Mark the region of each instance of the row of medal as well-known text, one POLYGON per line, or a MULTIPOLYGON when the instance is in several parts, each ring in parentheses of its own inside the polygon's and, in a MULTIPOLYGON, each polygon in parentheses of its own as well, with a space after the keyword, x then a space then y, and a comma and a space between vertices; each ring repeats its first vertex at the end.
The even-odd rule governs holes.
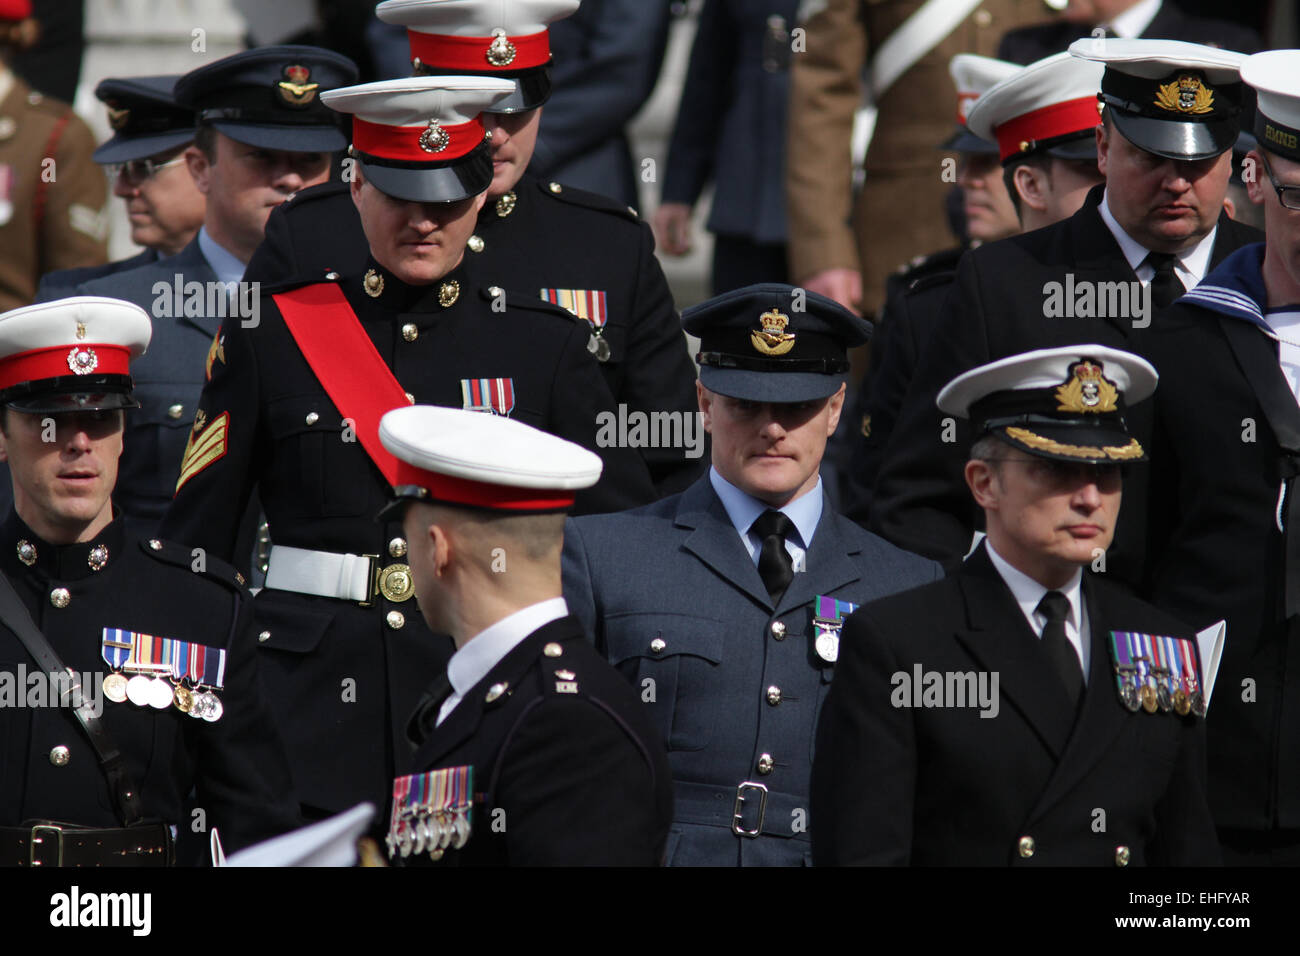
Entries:
POLYGON ((1125 707, 1132 712, 1142 709, 1149 713, 1173 711, 1182 716, 1193 714, 1204 717, 1206 710, 1201 685, 1197 648, 1191 640, 1128 632, 1111 631, 1110 640, 1120 698, 1125 707))
POLYGON ((466 844, 471 834, 470 816, 473 800, 473 766, 460 766, 400 777, 394 780, 389 832, 385 840, 390 858, 398 854, 404 858, 427 851, 432 860, 440 860, 447 848, 460 849, 466 844))
POLYGON ((814 648, 819 658, 828 663, 835 663, 838 658, 840 635, 844 619, 858 608, 859 604, 819 595, 815 597, 813 622, 815 634, 814 648))
POLYGON ((224 649, 113 628, 104 628, 101 643, 101 655, 112 671, 103 681, 104 695, 115 703, 129 701, 137 706, 163 710, 172 706, 194 718, 214 723, 223 715, 224 708, 214 689, 223 689, 226 654, 224 649))

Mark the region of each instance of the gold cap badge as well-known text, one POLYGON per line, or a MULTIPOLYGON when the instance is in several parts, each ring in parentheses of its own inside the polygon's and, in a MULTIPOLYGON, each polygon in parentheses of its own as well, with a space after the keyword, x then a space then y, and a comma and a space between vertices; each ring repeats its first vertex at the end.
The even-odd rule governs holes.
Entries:
POLYGON ((126 108, 116 108, 109 104, 107 108, 109 125, 114 131, 118 131, 124 128, 129 121, 130 115, 130 110, 126 108))
POLYGON ((788 316, 775 308, 760 315, 760 329, 751 331, 751 343, 758 352, 770 356, 780 356, 790 351, 795 343, 796 333, 785 331, 789 320, 788 316))
POLYGON ((310 72, 309 68, 300 64, 284 66, 283 74, 285 78, 277 83, 277 89, 282 100, 291 107, 300 108, 308 106, 314 98, 319 84, 306 82, 310 79, 310 72))
POLYGON ((1197 77, 1189 74, 1184 74, 1157 88, 1155 105, 1172 112, 1202 114, 1212 112, 1214 92, 1197 77))
POLYGON ((1102 365, 1089 361, 1077 363, 1073 368, 1071 378, 1064 384, 1057 387, 1055 396, 1059 403, 1057 410, 1081 413, 1099 413, 1117 411, 1118 392, 1114 384, 1102 376, 1102 365))

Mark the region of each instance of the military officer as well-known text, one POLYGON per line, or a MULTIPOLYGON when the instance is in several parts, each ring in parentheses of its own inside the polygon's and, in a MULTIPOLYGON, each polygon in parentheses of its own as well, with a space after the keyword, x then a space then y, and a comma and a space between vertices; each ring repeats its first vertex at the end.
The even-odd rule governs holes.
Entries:
MULTIPOLYGON (((195 238, 175 256, 80 284, 78 293, 122 298, 148 309, 154 318, 154 345, 135 371, 141 408, 130 416, 119 490, 119 505, 143 533, 152 533, 169 505, 208 366, 220 349, 219 334, 237 320, 254 321, 255 290, 238 286, 245 264, 260 240, 270 210, 300 189, 328 178, 330 153, 347 147, 335 114, 320 103, 321 91, 355 82, 358 73, 350 60, 329 51, 303 46, 271 46, 235 54, 189 72, 175 84, 176 102, 196 113, 199 125, 184 155, 192 178, 207 199, 204 222, 195 238)), ((239 560, 251 550, 251 530, 239 560)))
POLYGON ((114 184, 113 192, 126 202, 132 241, 145 248, 138 255, 97 266, 89 266, 46 273, 37 288, 36 301, 47 301, 73 294, 80 283, 147 264, 178 253, 193 239, 204 219, 205 201, 185 166, 184 150, 194 139, 195 112, 177 105, 174 95, 176 75, 108 78, 96 85, 95 96, 106 105, 113 136, 94 150, 93 159, 107 168, 114 184))
POLYGON ((150 337, 150 321, 141 308, 116 300, 82 297, 25 307, 0 316, 0 457, 10 465, 14 503, 0 527, 0 697, 5 731, 0 741, 0 865, 45 866, 165 865, 173 860, 177 839, 186 858, 195 859, 215 826, 227 850, 269 837, 298 824, 285 754, 261 696, 248 592, 235 570, 212 556, 199 563, 186 545, 132 538, 111 500, 123 438, 122 410, 133 403, 128 362, 143 353, 150 337), (34 678, 50 678, 38 701, 28 694, 34 678), (79 690, 53 680, 69 672, 79 690))
POLYGON ((1142 459, 1145 451, 1124 425, 1125 403, 1146 398, 1156 386, 1156 371, 1137 355, 1091 344, 1040 350, 995 361, 958 376, 938 396, 945 413, 971 418, 977 437, 964 473, 972 495, 984 512, 988 537, 954 574, 940 582, 866 604, 843 627, 842 656, 821 721, 813 778, 813 849, 817 864, 1030 866, 1039 865, 1190 865, 1218 863, 1218 852, 1205 795, 1203 678, 1191 629, 1085 568, 1109 542, 1120 506, 1123 465, 1142 459))
POLYGON ((434 859, 461 865, 660 865, 672 816, 672 782, 664 747, 634 689, 595 651, 562 597, 560 569, 564 516, 578 490, 597 482, 601 460, 586 449, 506 418, 478 416, 464 410, 419 406, 387 412, 379 425, 382 445, 400 461, 396 499, 388 514, 401 518, 420 610, 432 631, 450 633, 457 651, 422 700, 407 728, 415 750, 406 762, 410 773, 395 780, 388 844, 390 856, 410 864, 434 859))
MULTIPOLYGON (((943 561, 957 560, 970 549, 976 518, 961 476, 963 424, 944 422, 933 402, 938 390, 956 374, 994 358, 1042 347, 1088 341, 1124 348, 1139 327, 1234 250, 1258 237, 1257 231, 1231 221, 1223 210, 1231 152, 1240 122, 1239 53, 1172 41, 1082 40, 1070 49, 1074 55, 1105 63, 1099 97, 1105 108, 1095 134, 1104 186, 1094 187, 1077 213, 1059 223, 970 251, 962 260, 932 336, 905 397, 873 491, 870 526, 887 539, 943 561)), ((1121 521, 1106 565, 1109 571, 1133 582, 1141 566, 1143 545, 1139 521, 1121 521)), ((1130 477, 1127 516, 1141 515, 1145 509, 1147 473, 1139 468, 1130 477)), ((1140 437, 1149 427, 1149 407, 1137 404, 1128 423, 1140 437)))
POLYGON ((1153 497, 1147 527, 1150 538, 1147 597, 1199 628, 1226 619, 1227 631, 1208 736, 1209 795, 1225 859, 1231 865, 1300 863, 1300 782, 1292 758, 1300 728, 1293 711, 1300 694, 1300 678, 1290 646, 1300 626, 1296 467, 1300 450, 1300 352, 1300 289, 1295 254, 1300 228, 1300 51, 1263 52, 1244 61, 1241 78, 1258 93, 1254 148, 1247 155, 1247 187, 1264 214, 1266 241, 1237 251, 1155 321, 1139 342, 1163 375, 1156 403, 1152 482, 1162 493, 1153 497))
MULTIPOLYGON (((263 292, 258 325, 230 324, 211 358, 211 372, 183 461, 174 503, 164 523, 168 534, 226 556, 234 549, 235 524, 256 486, 272 538, 265 589, 258 594, 256 613, 278 720, 289 741, 297 789, 312 813, 337 812, 367 798, 382 806, 409 711, 420 690, 445 666, 451 644, 429 632, 412 605, 406 541, 396 520, 378 526, 372 521, 393 482, 394 462, 377 443, 380 413, 416 401, 510 416, 596 448, 597 418, 613 402, 587 346, 588 329, 562 308, 474 280, 462 258, 492 171, 480 110, 515 89, 509 80, 472 76, 393 80, 325 93, 328 106, 351 114, 357 173, 351 187, 372 253, 363 268, 319 282, 263 292)), ((579 498, 589 508, 618 508, 652 499, 653 489, 639 457, 628 447, 602 448, 606 478, 579 498)))
POLYGON ((634 684, 670 752, 676 807, 668 854, 668 865, 796 865, 809 862, 808 791, 815 723, 837 660, 839 619, 859 603, 938 578, 939 566, 890 546, 832 511, 817 474, 827 439, 834 430, 842 408, 848 348, 867 339, 869 324, 826 298, 784 285, 765 284, 732 291, 686 311, 685 327, 701 339, 698 405, 712 440, 712 470, 684 493, 625 514, 573 519, 566 530, 564 568, 567 603, 610 661, 634 684), (654 569, 651 575, 628 574, 630 566, 654 569))
MULTIPOLYGON (((631 412, 692 414, 694 373, 669 288, 655 256, 652 232, 633 210, 597 195, 525 175, 536 139, 542 107, 551 90, 547 24, 573 13, 578 0, 400 0, 380 4, 376 12, 383 20, 407 25, 413 66, 417 73, 490 75, 511 79, 517 88, 484 116, 492 135, 494 176, 468 248, 481 276, 507 290, 527 292, 567 308, 590 325, 589 348, 597 358, 615 399, 631 412)), ((345 273, 365 262, 365 242, 343 185, 333 184, 304 192, 269 219, 266 241, 250 264, 246 279, 271 282, 293 277, 317 279, 331 270, 345 273)), ((677 447, 640 447, 659 492, 678 491, 698 475, 702 461, 677 447)))

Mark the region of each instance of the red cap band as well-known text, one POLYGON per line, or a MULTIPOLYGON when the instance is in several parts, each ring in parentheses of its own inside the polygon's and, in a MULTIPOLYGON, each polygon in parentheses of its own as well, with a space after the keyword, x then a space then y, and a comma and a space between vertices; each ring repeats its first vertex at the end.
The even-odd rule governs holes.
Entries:
POLYGON ((958 91, 956 120, 963 125, 967 125, 967 116, 970 110, 981 94, 962 92, 958 91))
POLYGON ((558 511, 571 507, 574 501, 574 492, 556 489, 520 488, 459 478, 423 470, 399 458, 395 486, 414 485, 428 489, 432 497, 431 504, 440 502, 479 507, 502 511, 558 511))
POLYGON ((112 374, 129 375, 130 349, 121 346, 101 344, 78 344, 73 346, 65 345, 19 353, 0 361, 0 389, 6 389, 18 384, 78 374, 112 374))
POLYGON ((1005 160, 1022 152, 1022 143, 1029 143, 1092 129, 1099 123, 1098 101, 1094 95, 1049 105, 1014 118, 1001 125, 995 130, 1001 158, 1005 160))
MULTIPOLYGON (((408 41, 412 59, 418 58, 423 65, 444 69, 464 70, 476 73, 515 71, 547 65, 550 59, 548 31, 530 35, 504 37, 510 46, 500 54, 488 55, 497 37, 472 37, 432 34, 408 29, 408 41), (509 55, 512 46, 513 56, 509 55)), ((496 50, 505 45, 498 43, 496 50)))
POLYGON ((358 116, 353 117, 353 144, 357 150, 371 155, 389 159, 420 162, 433 162, 456 159, 469 153, 485 139, 485 129, 478 118, 465 123, 440 127, 422 126, 393 126, 369 122, 358 116))

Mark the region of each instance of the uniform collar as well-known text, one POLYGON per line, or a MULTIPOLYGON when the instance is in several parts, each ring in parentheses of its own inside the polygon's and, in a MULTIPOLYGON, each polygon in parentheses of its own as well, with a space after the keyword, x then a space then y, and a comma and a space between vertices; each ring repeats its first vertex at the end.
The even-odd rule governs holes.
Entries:
MULTIPOLYGON (((984 541, 991 562, 1010 590, 1013 596, 1028 620, 1034 620, 1040 602, 1049 589, 1028 575, 1016 568, 1000 556, 986 537, 984 541)), ((1075 629, 1076 633, 1081 633, 1081 593, 1082 571, 1080 567, 1065 586, 1055 589, 1065 596, 1069 603, 1069 622, 1075 629)))
MULTIPOLYGON (((1218 229, 1217 224, 1196 245, 1177 254, 1177 268, 1181 273, 1179 277, 1189 289, 1197 285, 1204 279, 1209 266, 1218 229), (1185 275, 1195 280, 1189 283, 1185 281, 1185 275)), ((1131 269, 1136 274, 1151 251, 1130 236, 1118 222, 1109 208, 1107 191, 1103 191, 1098 211, 1106 227, 1114 237, 1131 269)))
POLYGON ((114 508, 114 520, 91 541, 66 545, 49 544, 28 527, 11 507, 0 533, 0 565, 13 574, 36 570, 51 580, 76 581, 93 575, 103 570, 122 555, 126 544, 125 523, 119 512, 114 508), (22 560, 24 555, 32 562, 22 560))
POLYGON ((1187 302, 1222 315, 1243 320, 1264 328, 1267 324, 1263 317, 1266 310, 1267 296, 1262 273, 1262 267, 1266 245, 1261 242, 1243 246, 1229 255, 1196 287, 1180 298, 1179 302, 1187 302))
POLYGON ((464 300, 471 290, 466 274, 464 257, 456 267, 440 279, 425 285, 411 285, 404 282, 375 260, 373 256, 368 256, 364 267, 359 274, 345 279, 343 285, 350 301, 363 304, 381 306, 385 310, 399 313, 426 312, 441 312, 464 300))
POLYGON ((536 189, 535 181, 525 174, 508 193, 501 197, 488 197, 479 212, 477 219, 478 231, 498 223, 508 221, 518 216, 520 203, 527 203, 526 196, 532 189, 536 189))
POLYGON ((197 235, 199 249, 218 280, 227 283, 239 283, 242 279, 246 265, 213 238, 203 225, 197 235))
POLYGON ((513 613, 475 635, 453 655, 448 664, 448 677, 455 695, 462 698, 523 640, 543 626, 568 614, 567 604, 562 596, 533 604, 513 613))
MULTIPOLYGON (((735 529, 743 538, 747 536, 754 521, 771 506, 749 495, 722 477, 715 467, 710 467, 709 479, 735 529)), ((794 523, 804 549, 809 549, 823 510, 823 494, 820 476, 817 485, 807 493, 789 502, 777 510, 785 514, 794 523)))

